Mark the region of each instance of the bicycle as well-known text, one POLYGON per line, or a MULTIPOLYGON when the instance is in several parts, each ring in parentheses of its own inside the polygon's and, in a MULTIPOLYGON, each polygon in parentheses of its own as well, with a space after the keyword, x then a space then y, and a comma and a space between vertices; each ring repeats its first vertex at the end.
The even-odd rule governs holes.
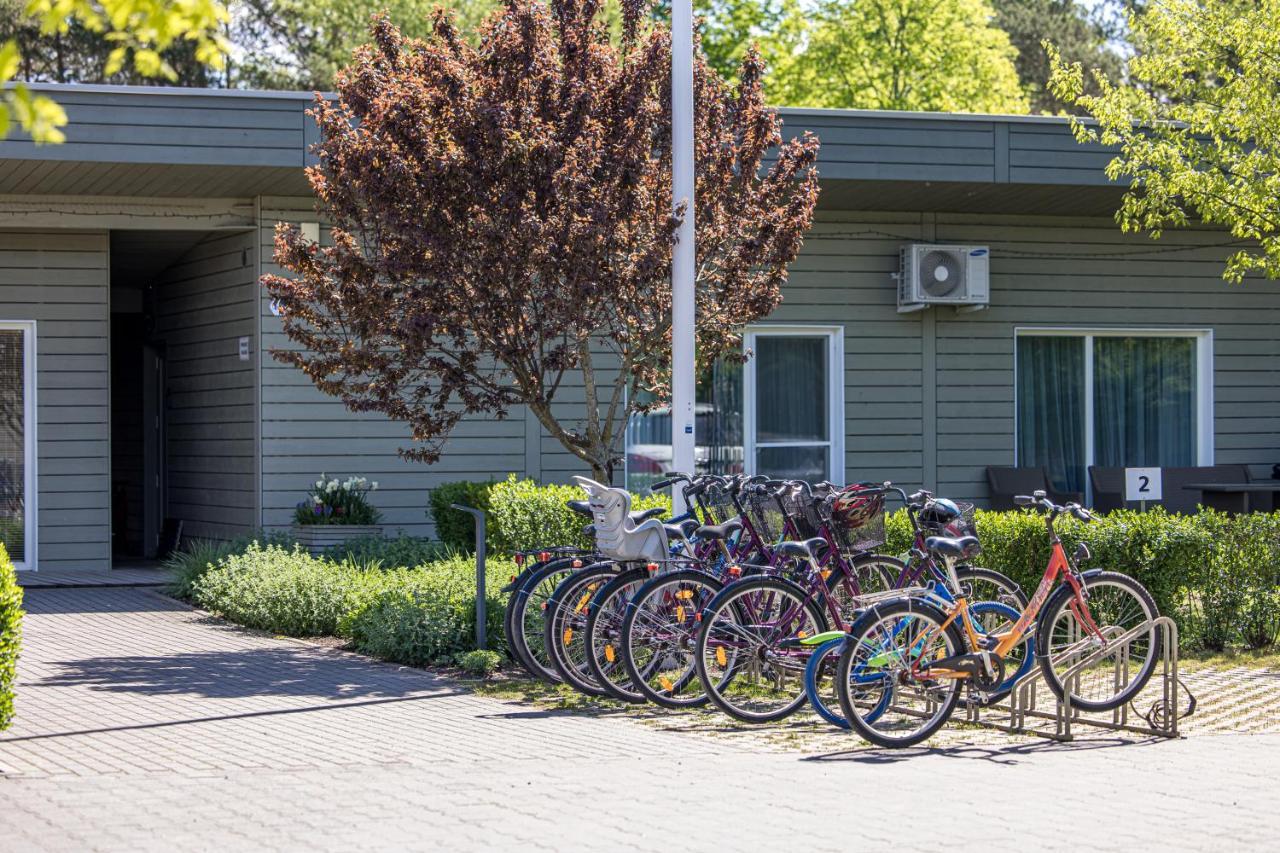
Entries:
MULTIPOLYGON (((972 607, 962 595, 950 604, 904 596, 870 606, 851 628, 837 664, 836 685, 843 714, 860 736, 881 747, 907 747, 928 739, 951 717, 965 686, 978 697, 1003 685, 1007 656, 1034 629, 1035 654, 1048 688, 1060 700, 1069 695, 1073 707, 1089 712, 1112 710, 1130 701, 1149 681, 1160 655, 1161 636, 1153 623, 1159 614, 1152 596, 1139 582, 1125 574, 1102 570, 1080 571, 1078 565, 1091 557, 1083 543, 1069 559, 1054 524, 1065 513, 1087 524, 1093 515, 1075 503, 1057 505, 1040 492, 1015 498, 1015 504, 1043 513, 1052 552, 1038 587, 1011 626, 984 634, 975 629, 972 607), (1061 676, 1076 667, 1068 685, 1061 676), (1081 671, 1077 665, 1092 662, 1081 671)), ((976 537, 926 537, 925 549, 942 562, 952 588, 960 588, 955 573, 956 562, 972 557, 979 548, 976 537)))
MULTIPOLYGON (((1002 619, 1014 616, 1028 601, 1017 582, 998 571, 982 567, 963 565, 955 566, 960 589, 949 589, 947 575, 925 548, 925 539, 928 535, 977 536, 973 504, 937 498, 930 492, 922 489, 910 495, 887 481, 881 488, 901 498, 913 532, 913 543, 901 573, 894 582, 894 589, 903 590, 921 587, 921 593, 937 595, 949 602, 962 593, 968 601, 982 601, 980 627, 987 631, 999 629, 1002 619)), ((804 673, 806 695, 815 712, 829 723, 847 729, 849 724, 839 711, 832 677, 846 637, 844 631, 830 631, 804 640, 802 644, 814 647, 804 673)), ((1026 663, 1018 666, 1008 681, 1007 688, 1031 666, 1031 648, 1024 650, 1026 663)))

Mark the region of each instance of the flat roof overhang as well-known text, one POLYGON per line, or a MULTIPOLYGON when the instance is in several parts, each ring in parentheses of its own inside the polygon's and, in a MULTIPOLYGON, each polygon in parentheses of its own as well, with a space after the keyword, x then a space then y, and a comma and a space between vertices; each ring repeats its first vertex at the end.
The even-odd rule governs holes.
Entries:
MULTIPOLYGON (((307 151, 318 138, 318 130, 306 112, 316 99, 313 93, 78 85, 34 85, 60 102, 69 114, 66 143, 38 146, 13 134, 0 143, 0 195, 203 197, 305 196, 311 193, 302 168, 315 160, 307 151)), ((1108 181, 1102 169, 1115 153, 1101 146, 1076 143, 1066 118, 1035 116, 1002 116, 781 108, 787 136, 809 131, 821 138, 819 166, 823 181, 822 209, 1111 215, 1124 189, 1108 181)))

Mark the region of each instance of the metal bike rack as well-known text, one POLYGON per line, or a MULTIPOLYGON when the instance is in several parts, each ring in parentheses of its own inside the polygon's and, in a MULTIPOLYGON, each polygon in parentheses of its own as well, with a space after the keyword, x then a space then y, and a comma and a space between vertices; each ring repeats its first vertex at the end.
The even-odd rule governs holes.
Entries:
POLYGON ((1140 696, 1154 685, 1159 697, 1145 717, 1132 707, 1132 700, 1109 712, 1089 714, 1071 705, 1071 688, 1061 701, 1045 688, 1052 703, 1052 710, 1041 709, 1039 689, 1045 676, 1038 665, 1016 683, 1006 702, 983 707, 971 701, 967 710, 968 722, 1012 733, 1036 735, 1066 742, 1074 739, 1074 726, 1083 725, 1106 730, 1129 732, 1167 738, 1179 737, 1178 725, 1181 714, 1178 673, 1178 629, 1171 618, 1164 616, 1143 623, 1117 636, 1103 648, 1096 648, 1088 637, 1081 637, 1076 644, 1080 648, 1074 653, 1084 655, 1062 675, 1064 685, 1078 685, 1081 673, 1120 648, 1114 664, 1114 677, 1117 688, 1128 682, 1130 647, 1135 640, 1148 635, 1153 629, 1160 634, 1162 649, 1161 656, 1151 680, 1140 696), (1052 728, 1029 725, 1034 720, 1051 721, 1052 728), (992 712, 996 712, 996 718, 982 718, 992 712))

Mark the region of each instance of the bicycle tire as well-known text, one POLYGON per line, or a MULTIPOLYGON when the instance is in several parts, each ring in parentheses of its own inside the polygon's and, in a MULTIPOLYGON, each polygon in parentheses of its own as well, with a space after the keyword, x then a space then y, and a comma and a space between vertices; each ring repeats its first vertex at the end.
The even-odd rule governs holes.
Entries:
POLYGON ((804 588, 793 582, 776 576, 753 576, 726 586, 704 609, 695 652, 695 665, 704 690, 713 704, 733 718, 750 723, 766 723, 784 719, 800 708, 807 700, 803 677, 803 662, 797 667, 784 661, 790 657, 807 659, 807 649, 787 649, 792 655, 777 655, 783 643, 799 639, 802 631, 818 634, 828 629, 826 616, 804 588), (758 621, 761 614, 750 613, 747 608, 774 607, 768 597, 770 593, 799 605, 809 620, 803 627, 796 627, 793 616, 782 624, 786 636, 778 634, 743 656, 735 647, 731 664, 727 656, 715 655, 717 666, 724 673, 711 673, 708 661, 708 650, 714 638, 717 642, 751 633, 729 623, 721 623, 719 615, 731 608, 739 626, 758 621), (752 685, 732 686, 744 673, 749 674, 756 668, 762 677, 766 668, 777 681, 780 692, 788 669, 794 670, 799 688, 794 697, 772 710, 755 711, 746 706, 752 699, 752 685), (745 598, 755 592, 766 596, 753 602, 745 598))
POLYGON ((564 682, 586 695, 605 698, 609 694, 592 678, 584 656, 575 653, 585 638, 585 622, 590 599, 601 586, 618 571, 617 563, 601 562, 577 570, 562 582, 548 601, 544 629, 544 639, 550 661, 564 682), (573 658, 582 658, 579 665, 573 658))
MULTIPOLYGON (((1068 694, 1055 665, 1052 645, 1060 614, 1070 606, 1075 594, 1069 585, 1063 585, 1049 599, 1037 620, 1036 652, 1046 684, 1061 702, 1068 694)), ((1140 617, 1146 622, 1160 616, 1153 597, 1142 584, 1130 576, 1117 572, 1094 570, 1083 574, 1082 579, 1090 610, 1095 620, 1103 619, 1104 603, 1100 592, 1107 587, 1127 590, 1138 604, 1140 617)), ((1088 712, 1102 712, 1121 707, 1135 697, 1146 685, 1152 676, 1162 651, 1162 637, 1159 629, 1153 627, 1147 635, 1147 651, 1137 673, 1125 687, 1104 700, 1086 697, 1071 691, 1072 708, 1088 712)), ((1140 634, 1131 645, 1139 645, 1140 634)), ((1060 659, 1065 666, 1071 661, 1060 659)), ((1099 682, 1105 685, 1107 677, 1099 682)))
POLYGON ((574 557, 550 561, 526 579, 524 583, 511 597, 515 601, 511 625, 512 632, 508 638, 520 664, 533 676, 553 684, 562 683, 562 679, 546 655, 546 647, 543 643, 546 602, 562 580, 576 570, 573 566, 574 557), (529 637, 535 637, 540 648, 535 652, 529 645, 529 637))
MULTIPOLYGON (((906 748, 928 739, 949 720, 959 702, 962 686, 959 680, 947 679, 949 694, 944 701, 938 702, 938 710, 921 726, 910 734, 902 737, 889 737, 871 725, 856 709, 849 685, 854 680, 853 671, 864 646, 874 649, 875 644, 865 642, 864 637, 882 624, 896 618, 923 617, 932 623, 931 629, 947 625, 941 635, 949 641, 949 654, 958 654, 967 648, 957 623, 946 624, 947 615, 931 604, 916 599, 898 598, 869 608, 852 627, 837 666, 836 683, 842 714, 857 734, 869 742, 884 748, 906 748)), ((891 692, 889 707, 884 710, 873 707, 876 722, 882 721, 898 702, 898 698, 910 684, 899 683, 900 675, 891 670, 883 677, 874 672, 859 677, 859 684, 872 683, 871 678, 882 678, 891 692)), ((882 652, 871 658, 883 657, 888 653, 882 652)), ((905 717, 919 716, 905 711, 905 717)))
POLYGON ((650 572, 644 567, 623 571, 605 583, 590 601, 585 629, 588 653, 587 662, 594 679, 610 697, 626 702, 637 704, 645 702, 645 695, 635 688, 625 666, 621 649, 621 626, 629 607, 629 600, 650 577, 650 572), (614 600, 624 596, 628 597, 620 602, 614 600))
POLYGON ((696 640, 697 612, 726 586, 721 580, 699 569, 682 569, 657 576, 640 588, 629 603, 622 627, 622 648, 623 662, 632 684, 645 699, 662 707, 674 709, 700 707, 709 701, 704 691, 690 692, 690 688, 700 687, 695 666, 689 665, 687 673, 670 680, 669 686, 660 682, 655 686, 652 682, 652 673, 646 673, 636 660, 635 651, 638 645, 651 646, 650 638, 642 637, 641 623, 650 611, 650 600, 672 586, 681 585, 704 591, 690 596, 691 619, 687 637, 679 636, 673 640, 673 646, 688 644, 688 654, 693 655, 694 651, 692 640, 696 640))

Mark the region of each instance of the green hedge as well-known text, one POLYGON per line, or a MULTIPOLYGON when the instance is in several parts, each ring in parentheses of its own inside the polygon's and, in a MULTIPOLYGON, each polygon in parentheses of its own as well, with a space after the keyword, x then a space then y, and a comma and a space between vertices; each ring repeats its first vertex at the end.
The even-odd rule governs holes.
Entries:
POLYGON ((0 542, 0 731, 7 729, 11 724, 14 713, 14 689, 17 673, 17 664, 20 650, 23 591, 17 582, 16 571, 4 545, 0 542))
MULTIPOLYGON (((494 484, 489 492, 489 523, 493 530, 491 540, 496 548, 510 552, 531 550, 558 545, 575 545, 589 548, 593 542, 581 532, 590 521, 565 507, 567 501, 585 499, 585 492, 577 485, 540 485, 529 479, 519 480, 513 474, 506 480, 494 484)), ((632 509, 637 512, 659 506, 671 513, 671 499, 665 492, 647 495, 633 495, 632 509)))
MULTIPOLYGON (((300 549, 252 543, 241 553, 222 557, 192 584, 192 602, 247 627, 295 636, 337 636, 351 639, 355 648, 372 655, 409 664, 432 663, 475 648, 475 570, 472 558, 454 557, 413 567, 370 569, 351 561, 339 562, 323 557, 313 557, 300 549)), ((486 580, 487 630, 490 648, 503 650, 502 619, 505 598, 499 591, 515 569, 509 560, 489 560, 486 580)))
MULTIPOLYGON (((432 490, 429 496, 428 515, 435 525, 437 539, 457 552, 470 552, 474 550, 475 540, 475 522, 472 515, 452 508, 455 503, 486 511, 490 509, 490 492, 496 481, 461 481, 442 484, 432 490)), ((492 532, 487 536, 492 542, 492 532)))
MULTIPOLYGON (((1276 643, 1280 630, 1280 514, 1227 515, 1209 510, 1193 515, 1170 514, 1158 506, 1144 513, 1125 509, 1101 515, 1087 525, 1066 517, 1054 523, 1069 553, 1083 540, 1093 556, 1083 568, 1100 568, 1124 572, 1140 580, 1151 591, 1162 614, 1170 615, 1178 622, 1184 647, 1201 647, 1214 650, 1237 644, 1255 649, 1276 643)), ((976 521, 984 552, 977 562, 1014 577, 1029 594, 1040 581, 1049 556, 1049 545, 1043 517, 1033 512, 976 512, 976 521)), ((886 551, 902 554, 910 547, 911 530, 903 510, 889 516, 886 551)))

